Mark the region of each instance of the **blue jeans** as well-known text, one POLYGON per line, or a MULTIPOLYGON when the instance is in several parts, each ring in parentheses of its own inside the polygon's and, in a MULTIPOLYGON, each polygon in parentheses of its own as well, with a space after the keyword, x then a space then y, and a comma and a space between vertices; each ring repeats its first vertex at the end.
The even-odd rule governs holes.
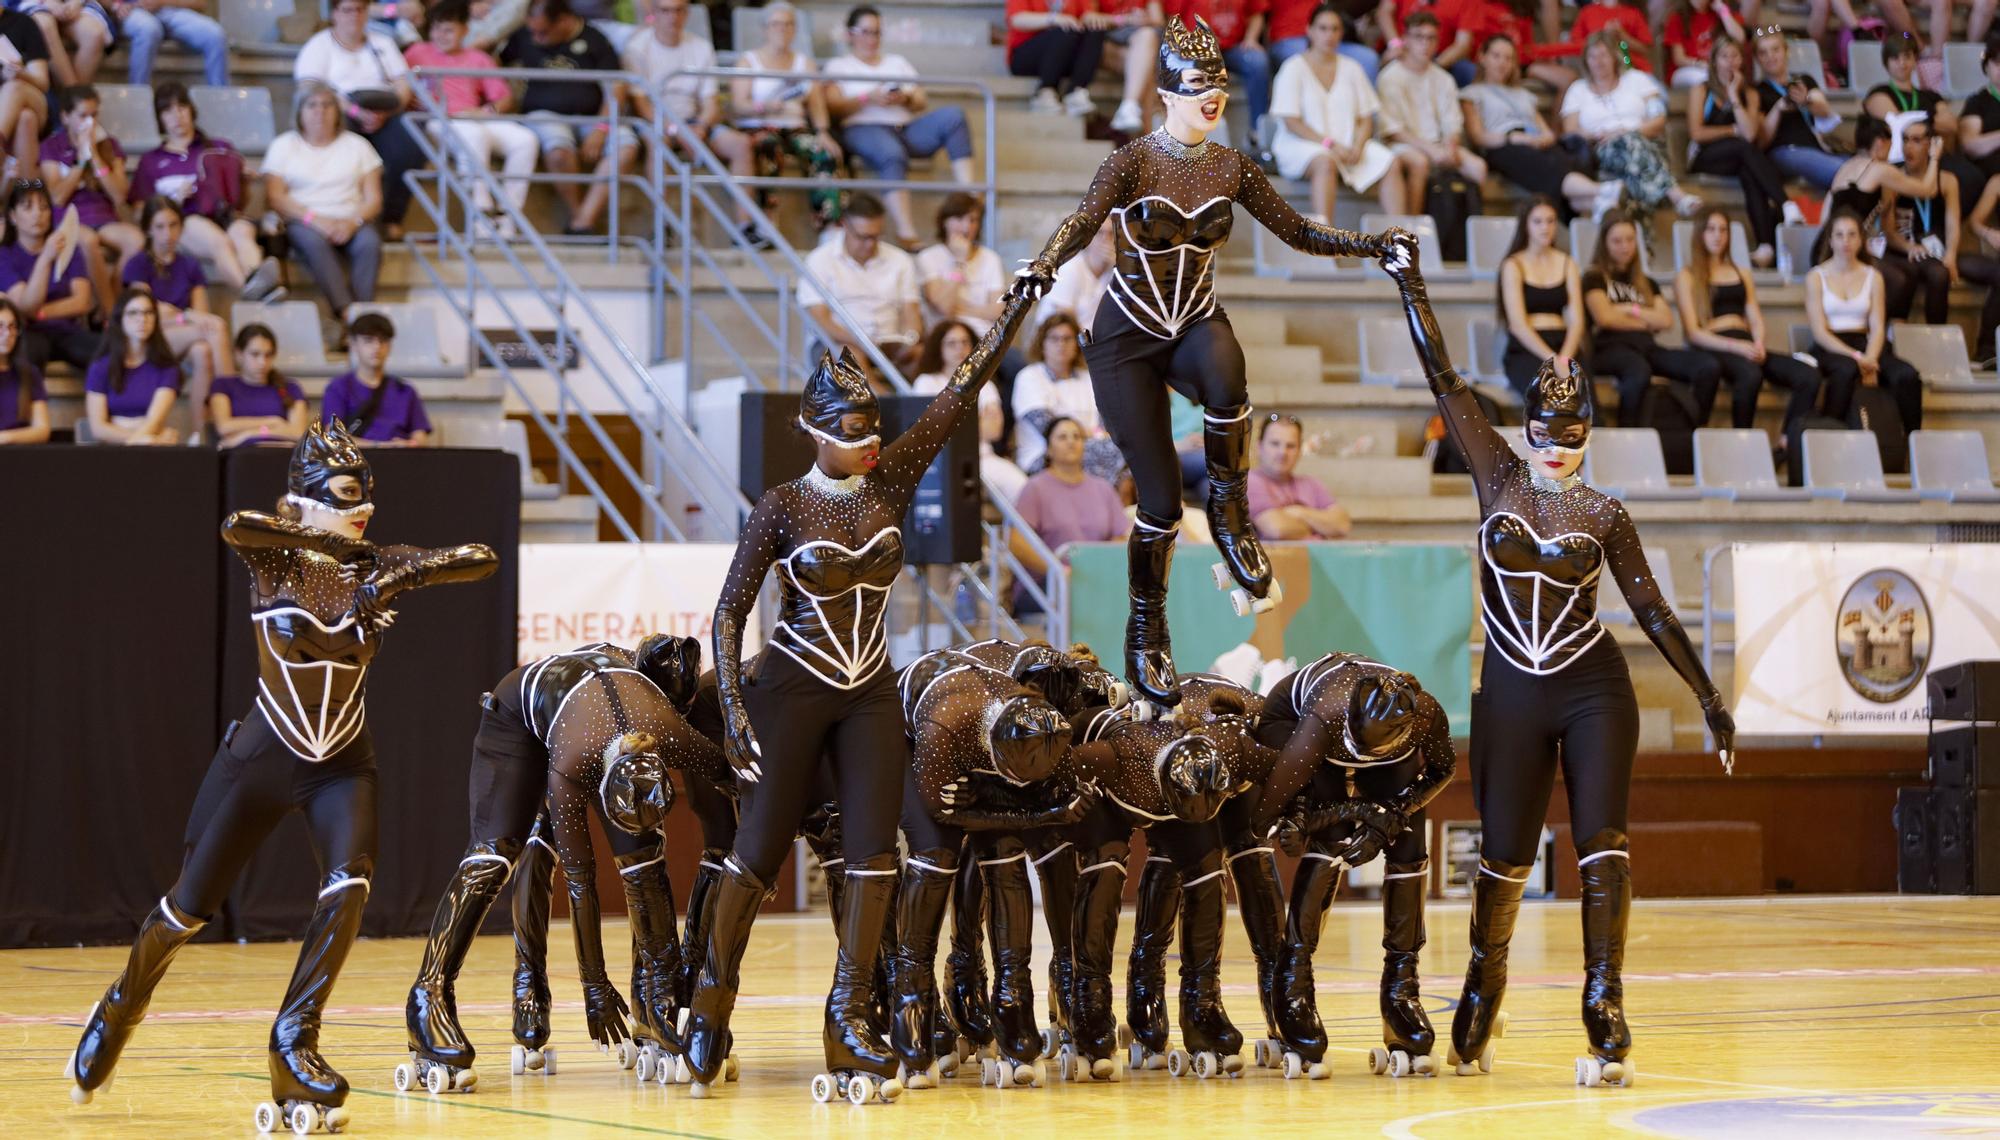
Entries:
MULTIPOLYGON (((1380 68, 1380 55, 1365 44, 1342 42, 1337 49, 1338 54, 1360 65, 1371 87, 1375 86, 1380 68)), ((1269 49, 1271 69, 1273 74, 1289 59, 1306 51, 1309 45, 1307 37, 1297 35, 1272 43, 1269 49)))
POLYGON ((1785 175, 1802 179, 1823 191, 1830 189, 1844 158, 1813 147, 1788 145, 1774 148, 1768 152, 1770 158, 1785 175))
POLYGON ((1224 59, 1231 73, 1231 78, 1242 84, 1250 108, 1250 125, 1253 132, 1270 107, 1273 67, 1271 57, 1263 46, 1239 45, 1224 52, 1224 59))
POLYGON ((216 20, 190 9, 165 6, 155 13, 135 6, 123 17, 121 30, 128 43, 128 81, 133 84, 149 84, 161 40, 170 37, 203 57, 204 81, 209 86, 229 86, 228 42, 225 30, 216 20))
POLYGON ((971 133, 962 109, 954 105, 932 109, 898 128, 882 124, 862 124, 844 127, 842 134, 843 148, 860 159, 880 179, 895 181, 906 179, 910 157, 932 155, 942 148, 952 160, 971 158, 973 153, 971 133))

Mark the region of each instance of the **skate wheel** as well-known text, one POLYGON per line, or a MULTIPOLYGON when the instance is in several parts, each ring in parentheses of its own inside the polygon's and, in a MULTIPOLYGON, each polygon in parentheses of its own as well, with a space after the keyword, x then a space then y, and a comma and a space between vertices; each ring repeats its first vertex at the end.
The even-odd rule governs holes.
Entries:
POLYGON ((905 1090, 905 1086, 899 1081, 894 1078, 884 1081, 879 1090, 880 1099, 886 1104, 892 1104, 901 1097, 905 1090))
POLYGON ((1240 1078, 1244 1070, 1245 1066, 1240 1055, 1228 1055, 1220 1058, 1221 1071, 1224 1075, 1234 1078, 1240 1078))
MULTIPOLYGON (((527 1050, 519 1044, 511 1046, 509 1057, 510 1074, 517 1076, 522 1075, 527 1071, 527 1050)), ((405 1086, 399 1083, 397 1088, 402 1091, 405 1086)))
POLYGON ((1193 1071, 1197 1079, 1210 1079, 1218 1076, 1221 1071, 1219 1058, 1212 1052, 1204 1051, 1193 1055, 1193 1071))
POLYGON ((94 1092, 75 1085, 70 1088, 70 1098, 75 1105, 88 1105, 94 1098, 94 1092))
POLYGON ((1603 1066, 1595 1057, 1577 1057, 1575 1064, 1575 1084, 1581 1087, 1596 1087, 1602 1082, 1603 1066))
POLYGON ((324 1111, 322 1122, 326 1130, 330 1133, 343 1132, 350 1119, 349 1111, 343 1106, 337 1106, 324 1111))
POLYGON ((427 1068, 423 1077, 424 1086, 428 1092, 434 1095, 442 1095, 449 1086, 449 1075, 443 1067, 434 1065, 427 1068))
POLYGON ((291 1130, 297 1136, 306 1136, 311 1134, 319 1125, 319 1111, 317 1106, 300 1102, 292 1107, 289 1118, 291 1130))
MULTIPOLYGON (((1636 1084, 1636 1066, 1628 1058, 1626 1061, 1618 1063, 1615 1067, 1620 1069, 1615 1081, 1619 1086, 1629 1088, 1636 1084)), ((1613 1079, 1610 1070, 1615 1066, 1606 1066, 1606 1078, 1608 1082, 1613 1079)))
POLYGON ((76 1077, 77 1059, 76 1052, 73 1050, 71 1054, 67 1058, 64 1071, 64 1077, 72 1080, 76 1077))
POLYGON ((1057 1049, 1057 1032, 1053 1029, 1042 1029, 1041 1034, 1041 1050, 1044 1055, 1053 1055, 1057 1049))
POLYGON ((1038 1058, 1032 1065, 1025 1065, 1017 1067, 1015 1075, 1017 1085, 1026 1085, 1032 1087, 1045 1087, 1047 1083, 1046 1061, 1038 1058))
POLYGON ((998 1084, 998 1062, 992 1058, 982 1057, 980 1066, 981 1072, 980 1082, 982 1087, 998 1084))
POLYGON ((1491 1034, 1491 1038, 1503 1038, 1505 1034, 1509 1019, 1509 1014, 1503 1011, 1497 1014, 1491 1034))
POLYGON ((1457 1062, 1454 1066, 1455 1075, 1462 1077, 1476 1075, 1482 1071, 1476 1064, 1468 1062, 1457 1062))
POLYGON ((1389 1054, 1388 1076, 1399 1079, 1409 1076, 1411 1072, 1411 1059, 1409 1054, 1401 1050, 1396 1050, 1389 1054))
POLYGON ((1430 1054, 1411 1057, 1411 1074, 1419 1077, 1434 1078, 1437 1074, 1437 1063, 1430 1054))
POLYGON ((269 1102, 261 1102, 254 1109, 253 1120, 259 1133, 268 1134, 276 1130, 280 1120, 280 1110, 276 1104, 269 1102))
POLYGON ((1261 599, 1253 599, 1250 605, 1251 613, 1258 614, 1275 610, 1278 602, 1275 597, 1268 596, 1261 599))
MULTIPOLYGON (((707 1099, 711 1093, 709 1084, 705 1082, 691 1082, 689 1086, 689 1096, 694 1099, 707 1099)), ((815 1095, 823 1104, 825 1098, 818 1098, 817 1085, 815 1085, 815 1095)))
POLYGON ((1098 1058, 1091 1063, 1091 1075, 1093 1079, 1108 1082, 1116 1082, 1121 1078, 1118 1068, 1113 1058, 1098 1058))
POLYGON ((634 1068, 640 1055, 640 1049, 629 1039, 620 1041, 618 1048, 618 1065, 621 1070, 630 1070, 634 1068))
MULTIPOLYGON (((556 1051, 552 1048, 547 1048, 540 1051, 540 1069, 544 1075, 554 1075, 556 1071, 556 1051)), ((530 1068, 536 1068, 536 1056, 532 1050, 529 1057, 530 1068)))
POLYGON ((827 1103, 834 1097, 835 1085, 833 1078, 827 1074, 818 1074, 811 1081, 811 1095, 817 1103, 827 1103))
POLYGON ((940 1076, 947 1078, 955 1076, 959 1068, 959 1058, 954 1053, 938 1057, 936 1069, 940 1076))
POLYGON ((1231 590, 1229 595, 1232 607, 1236 616, 1240 617, 1249 616, 1254 612, 1254 601, 1247 591, 1240 588, 1236 588, 1231 590))
POLYGON ((1288 1080, 1297 1079, 1303 1075, 1304 1068, 1302 1058, 1296 1052, 1286 1052, 1282 1058, 1282 1070, 1284 1078, 1288 1080))
POLYGON ((399 1092, 409 1092, 417 1083, 414 1067, 408 1063, 400 1063, 392 1070, 392 1085, 399 1092))
POLYGON ((867 1103, 874 1095, 876 1087, 872 1078, 864 1074, 849 1078, 846 1088, 847 1098, 851 1104, 859 1106, 867 1103))
POLYGON ((1331 1069, 1323 1062, 1314 1062, 1308 1066, 1306 1072, 1309 1080, 1324 1080, 1329 1078, 1331 1069))
POLYGON ((1147 1059, 1143 1047, 1136 1043, 1127 1043, 1128 1067, 1135 1070, 1139 1070, 1145 1067, 1147 1059))
POLYGON ((1455 1044, 1448 1046, 1447 1054, 1447 1064, 1454 1067, 1458 1066, 1462 1062, 1455 1044))
POLYGON ((1370 1049, 1368 1055, 1367 1062, 1371 1075, 1381 1075, 1387 1072, 1389 1061, 1387 1049, 1378 1046, 1370 1049))
POLYGON ((642 1083, 652 1080, 654 1075, 654 1058, 649 1050, 640 1053, 634 1066, 635 1077, 642 1083))
POLYGON ((1129 1025, 1120 1022, 1116 1030, 1117 1043, 1120 1048, 1128 1048, 1133 1044, 1135 1039, 1129 1025))
POLYGON ((475 1070, 469 1069, 455 1071, 452 1075, 452 1084, 455 1090, 461 1093, 470 1093, 475 1090, 478 1083, 478 1076, 475 1070))
POLYGON ((1166 1068, 1170 1076, 1178 1078, 1186 1074, 1191 1068, 1191 1059, 1187 1053, 1178 1049, 1172 1049, 1166 1055, 1166 1068))
POLYGON ((1253 1041, 1253 1062, 1258 1068, 1271 1067, 1267 1062, 1267 1049, 1265 1040, 1253 1041))
POLYGON ((1222 590, 1231 589, 1232 579, 1226 563, 1218 561, 1211 565, 1211 577, 1217 589, 1222 590))
POLYGON ((1497 1048, 1495 1041, 1489 1039, 1478 1060, 1478 1068, 1483 1073, 1487 1073, 1492 1070, 1497 1048))
POLYGON ((723 1077, 726 1082, 734 1082, 738 1081, 739 1069, 737 1058, 732 1054, 725 1057, 723 1068, 723 1077))
POLYGON ((1265 600, 1268 604, 1267 608, 1271 608, 1283 600, 1284 595, 1281 583, 1274 579, 1271 584, 1265 600))

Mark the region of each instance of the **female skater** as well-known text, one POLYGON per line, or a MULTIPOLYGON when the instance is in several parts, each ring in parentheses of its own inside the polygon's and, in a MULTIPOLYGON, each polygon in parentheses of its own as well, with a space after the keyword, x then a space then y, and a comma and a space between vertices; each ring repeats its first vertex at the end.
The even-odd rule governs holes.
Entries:
POLYGON ((276 516, 254 511, 233 512, 221 525, 223 539, 251 571, 260 678, 253 710, 229 728, 198 795, 188 829, 190 849, 179 879, 144 920, 124 972, 90 1014, 69 1067, 73 1099, 83 1104, 107 1081, 173 957, 216 914, 241 869, 267 835, 294 809, 302 812, 326 873, 297 963, 270 1037, 271 1103, 259 1104, 255 1120, 264 1132, 285 1121, 301 1134, 321 1125, 334 1132, 345 1124, 348 1083, 318 1053, 320 1017, 360 923, 376 853, 375 754, 363 713, 366 672, 394 615, 389 605, 402 592, 435 584, 476 581, 492 574, 498 562, 491 548, 477 544, 434 550, 373 544, 362 537, 374 511, 370 465, 343 425, 311 427, 292 452, 287 487, 276 516))
POLYGON ((1239 204, 1288 245, 1317 256, 1375 257, 1382 253, 1380 241, 1304 219, 1276 192, 1260 169, 1241 152, 1209 141, 1226 106, 1228 75, 1215 35, 1201 19, 1190 29, 1176 17, 1169 19, 1159 54, 1157 81, 1169 116, 1165 126, 1120 148, 1102 164, 1081 206, 1058 226, 1040 254, 1018 273, 1012 295, 1037 299, 1051 287, 1058 268, 1089 243, 1112 214, 1118 254, 1109 294, 1115 304, 1100 306, 1085 353, 1102 420, 1121 450, 1136 482, 1140 509, 1127 546, 1132 610, 1126 633, 1127 676, 1144 697, 1165 705, 1178 701, 1165 612, 1168 578, 1181 512, 1181 470, 1168 423, 1168 385, 1203 406, 1211 526, 1228 570, 1241 589, 1234 597, 1240 613, 1274 605, 1272 572, 1248 514, 1246 490, 1250 414, 1244 356, 1214 293, 1214 257, 1231 230, 1233 204, 1239 204))
POLYGON ((1577 1061, 1578 1084, 1631 1084, 1630 1037, 1622 1011, 1622 964, 1631 887, 1626 831, 1630 779, 1637 746, 1637 705, 1623 654, 1596 619, 1596 593, 1602 572, 1609 568, 1638 623, 1699 700, 1727 771, 1732 765, 1734 721, 1646 564, 1636 530, 1619 502, 1581 484, 1578 473, 1592 422, 1591 390, 1573 361, 1549 360, 1527 394, 1525 436, 1533 460, 1520 458, 1490 424, 1450 362, 1418 268, 1414 239, 1399 236, 1381 262, 1400 287, 1412 334, 1455 446, 1473 474, 1483 520, 1478 532, 1483 622, 1489 638, 1471 732, 1475 794, 1483 825, 1482 862, 1475 880, 1470 962, 1453 1026, 1452 1060, 1461 1076, 1490 1069, 1505 983, 1506 954, 1545 815, 1556 764, 1562 765, 1580 866, 1586 973, 1582 1010, 1590 1053, 1577 1061))

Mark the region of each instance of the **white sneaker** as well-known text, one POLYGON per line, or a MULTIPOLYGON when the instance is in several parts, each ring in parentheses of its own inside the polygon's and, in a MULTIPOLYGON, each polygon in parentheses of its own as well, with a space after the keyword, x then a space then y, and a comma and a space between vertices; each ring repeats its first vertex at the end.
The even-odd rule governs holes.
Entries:
POLYGON ((1111 131, 1117 133, 1130 133, 1140 131, 1144 125, 1143 113, 1137 103, 1126 99, 1120 103, 1109 125, 1111 131))
POLYGON ((1618 206, 1624 197, 1625 189, 1623 181, 1614 179, 1601 184, 1592 213, 1593 223, 1601 223, 1605 215, 1618 206))
POLYGON ((1071 90, 1063 100, 1063 108, 1071 117, 1086 117, 1095 110, 1094 104, 1087 90, 1080 88, 1071 90))
POLYGON ((1800 208, 1795 202, 1788 200, 1782 206, 1782 219, 1785 224, 1794 225, 1805 225, 1805 218, 1800 208))
POLYGON ((1037 90, 1031 99, 1029 106, 1030 110, 1036 113, 1052 114, 1060 112, 1062 104, 1056 92, 1050 88, 1042 88, 1037 90))

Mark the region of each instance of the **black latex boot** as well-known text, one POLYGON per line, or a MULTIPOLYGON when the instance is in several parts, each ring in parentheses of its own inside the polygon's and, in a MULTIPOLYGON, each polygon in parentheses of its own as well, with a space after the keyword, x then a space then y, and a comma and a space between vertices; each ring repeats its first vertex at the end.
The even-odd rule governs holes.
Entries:
POLYGON ((1168 583, 1178 532, 1178 520, 1161 520, 1140 509, 1128 540, 1128 571, 1130 606, 1125 642, 1127 676, 1142 697, 1164 706, 1179 703, 1178 677, 1171 655, 1167 616, 1168 583))
POLYGON ((88 1102, 89 1094, 109 1082, 124 1046, 145 1015, 151 996, 180 948, 195 937, 207 921, 184 914, 165 896, 145 918, 131 949, 125 970, 104 994, 89 1016, 72 1059, 69 1074, 77 1085, 71 1096, 80 1103, 88 1102))
POLYGON ((1629 857, 1625 854, 1627 842, 1624 834, 1608 828, 1594 836, 1580 848, 1581 906, 1586 975, 1582 1001, 1582 1015, 1591 1057, 1601 1064, 1604 1081, 1618 1081, 1610 1063, 1625 1062, 1632 1044, 1622 1007, 1622 967, 1632 889, 1629 857))
POLYGON ((983 931, 984 881, 976 860, 965 858, 955 874, 952 911, 952 943, 946 959, 946 1014, 957 1034, 978 1049, 994 1043, 992 1012, 988 1003, 983 931))
POLYGON ((1426 942, 1424 912, 1428 881, 1428 861, 1412 863, 1387 863, 1382 891, 1385 953, 1380 997, 1385 1053, 1378 1057, 1392 1075, 1429 1075, 1436 1070, 1430 1056, 1435 1040, 1434 1030, 1423 1007, 1419 989, 1419 954, 1426 942))
POLYGON ((886 912, 892 907, 896 883, 896 856, 892 851, 848 868, 839 926, 839 944, 833 981, 827 999, 823 1038, 827 1068, 830 1073, 859 1072, 886 1079, 896 1075, 897 1058, 874 1024, 875 961, 879 953, 886 912))
POLYGON ((492 905, 502 890, 520 850, 519 841, 475 841, 458 866, 435 911, 418 976, 406 1000, 406 1026, 409 1050, 432 1062, 456 1069, 470 1069, 476 1054, 464 1033, 456 1012, 454 984, 472 942, 492 905))
POLYGON ((1153 854, 1144 865, 1138 890, 1133 940, 1129 956, 1126 993, 1126 1021, 1134 1040, 1144 1051, 1134 1056, 1134 1067, 1143 1067, 1148 1054, 1158 1056, 1162 1065, 1169 1046, 1169 1026, 1165 961, 1171 947, 1181 901, 1180 878, 1170 859, 1153 854))
POLYGON ((679 1007, 673 993, 681 968, 673 893, 662 852, 657 847, 616 858, 627 902, 633 953, 631 1004, 636 1038, 657 1044, 668 1053, 679 1053, 681 1048, 676 1022, 679 1007))
POLYGON ((939 1013, 934 966, 945 907, 952 891, 955 853, 941 850, 912 851, 904 866, 895 908, 898 943, 890 957, 890 1045, 903 1064, 905 1084, 914 1089, 932 1086, 931 1068, 937 1056, 934 1032, 939 1013))
POLYGON ((1325 914, 1336 896, 1346 865, 1329 857, 1321 844, 1315 842, 1295 871, 1288 913, 1285 945, 1274 976, 1274 1001, 1279 1037, 1289 1051, 1298 1055, 1303 1066, 1321 1066, 1329 1041, 1317 1008, 1313 964, 1325 914))
POLYGON ((1235 853, 1228 863, 1236 891, 1241 919, 1249 940, 1255 963, 1258 993, 1265 1026, 1265 1038, 1256 1043, 1255 1058, 1260 1066, 1277 1067, 1282 1054, 1276 1021, 1275 978, 1284 943, 1283 916, 1284 898, 1275 856, 1269 848, 1257 847, 1235 853))
POLYGON ((342 1105, 348 1093, 348 1081, 330 1067, 317 1050, 321 1016, 357 932, 368 895, 371 866, 365 859, 361 864, 329 871, 304 937, 295 969, 271 1032, 269 1065, 273 1096, 276 1102, 302 1101, 330 1107, 342 1105))
POLYGON ((1230 1021, 1220 997, 1220 978, 1224 909, 1222 866, 1219 851, 1203 861, 1199 875, 1183 881, 1181 918, 1180 1012, 1182 1045, 1189 1054, 1214 1054, 1221 1071, 1241 1071, 1242 1035, 1230 1021))
POLYGON ((989 927, 994 959, 994 983, 992 998, 997 1046, 1002 1056, 1018 1064, 1030 1064, 1041 1055, 1042 1038, 1035 1012, 1031 969, 1033 906, 1025 851, 1012 857, 982 861, 982 872, 987 882, 989 927))
POLYGON ((1249 406, 1210 409, 1204 411, 1204 439, 1208 485, 1206 511, 1216 545, 1233 580, 1254 598, 1262 599, 1272 591, 1272 568, 1258 536, 1247 502, 1250 433, 1249 406))
POLYGON ((1054 850, 1045 853, 1033 863, 1041 889, 1043 919, 1052 944, 1047 990, 1050 1032, 1044 1042, 1044 1054, 1051 1053, 1070 1039, 1069 998, 1073 973, 1073 945, 1074 911, 1077 886, 1077 865, 1074 846, 1065 841, 1054 850))
POLYGON ((1475 876, 1470 935, 1471 948, 1461 999, 1453 1018, 1451 1060, 1461 1075, 1490 1070, 1492 1058, 1487 1051, 1492 1036, 1505 1034, 1499 1011, 1505 990, 1507 954, 1531 865, 1518 866, 1484 858, 1475 876))
POLYGON ((712 894, 727 852, 716 848, 707 848, 702 852, 688 899, 687 916, 682 935, 680 963, 675 999, 678 1005, 685 1007, 691 1000, 705 955, 710 927, 712 894))
POLYGON ((1081 852, 1074 927, 1074 970, 1070 1003, 1071 1034, 1078 1053, 1092 1061, 1113 1058, 1118 1047, 1111 981, 1112 958, 1125 880, 1125 862, 1129 849, 1121 839, 1081 852))
POLYGON ((538 821, 534 835, 525 847, 515 870, 512 901, 513 933, 516 956, 512 1031, 515 1042, 532 1051, 545 1049, 550 1039, 550 995, 546 967, 551 898, 556 864, 552 850, 538 837, 547 835, 546 821, 538 821))
POLYGON ((890 981, 893 957, 900 940, 897 924, 901 883, 900 876, 891 878, 890 901, 883 914, 883 922, 878 941, 879 949, 873 965, 874 978, 873 997, 870 1013, 877 1035, 887 1041, 891 1035, 892 1013, 892 1002, 890 981))
POLYGON ((683 1050, 697 1097, 706 1096, 706 1088, 721 1075, 734 1041, 728 1027, 740 985, 740 964, 751 929, 769 888, 754 875, 738 865, 733 856, 726 860, 712 893, 710 938, 704 952, 703 969, 689 1007, 688 1029, 683 1037, 683 1050))

